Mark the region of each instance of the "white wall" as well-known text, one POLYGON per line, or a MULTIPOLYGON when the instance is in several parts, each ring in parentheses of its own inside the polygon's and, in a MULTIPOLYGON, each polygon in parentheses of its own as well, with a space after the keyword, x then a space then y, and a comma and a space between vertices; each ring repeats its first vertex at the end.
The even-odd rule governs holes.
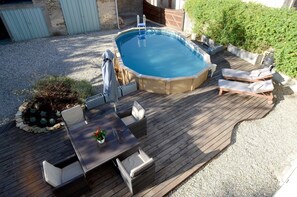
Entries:
POLYGON ((183 9, 184 4, 186 0, 173 0, 172 3, 173 10, 174 9, 183 9))
POLYGON ((280 8, 283 6, 286 1, 287 0, 243 0, 241 1, 248 2, 253 2, 262 4, 269 7, 280 8))
MULTIPOLYGON (((146 0, 150 3, 155 6, 161 7, 164 8, 168 8, 169 6, 169 0, 146 0)), ((172 0, 172 7, 170 8, 175 9, 183 9, 183 6, 186 0, 172 0)))

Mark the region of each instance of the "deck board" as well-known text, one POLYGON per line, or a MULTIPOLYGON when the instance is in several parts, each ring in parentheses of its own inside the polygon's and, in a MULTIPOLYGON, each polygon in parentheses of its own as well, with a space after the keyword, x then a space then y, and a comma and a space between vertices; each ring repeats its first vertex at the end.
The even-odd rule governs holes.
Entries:
MULTIPOLYGON (((135 196, 161 196, 165 195, 189 177, 231 144, 234 126, 239 122, 249 119, 258 119, 263 117, 272 109, 273 105, 269 105, 265 99, 256 97, 232 94, 225 94, 218 97, 217 80, 221 78, 221 68, 232 68, 246 70, 253 70, 254 66, 238 58, 227 52, 212 57, 212 62, 218 65, 217 71, 199 88, 192 92, 182 94, 166 95, 155 94, 139 91, 121 98, 118 105, 118 110, 123 110, 131 106, 136 99, 145 108, 148 121, 148 131, 147 136, 140 138, 140 146, 147 154, 155 159, 156 167, 156 179, 154 184, 140 192, 135 196)), ((0 190, 1 196, 46 196, 51 195, 51 187, 42 180, 41 163, 44 159, 54 163, 74 153, 71 143, 64 129, 50 133, 40 134, 33 134, 24 132, 13 126, 0 127, 0 181, 0 190)), ((132 196, 111 162, 104 164, 89 175, 88 179, 91 190, 86 196, 132 196)))

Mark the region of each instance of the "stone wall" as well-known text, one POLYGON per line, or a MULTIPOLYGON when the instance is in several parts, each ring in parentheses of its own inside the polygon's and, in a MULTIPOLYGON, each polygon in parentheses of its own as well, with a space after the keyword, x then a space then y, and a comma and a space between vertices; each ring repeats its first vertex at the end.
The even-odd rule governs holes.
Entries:
POLYGON ((128 15, 142 15, 143 11, 143 0, 118 0, 118 9, 119 15, 123 16, 128 15))
POLYGON ((116 27, 117 25, 116 8, 115 4, 115 0, 97 0, 97 4, 99 12, 100 28, 101 29, 111 29, 116 27))
POLYGON ((45 17, 47 21, 50 25, 49 29, 52 35, 67 35, 67 31, 63 15, 59 0, 32 0, 34 5, 40 6, 44 8, 44 11, 45 17))

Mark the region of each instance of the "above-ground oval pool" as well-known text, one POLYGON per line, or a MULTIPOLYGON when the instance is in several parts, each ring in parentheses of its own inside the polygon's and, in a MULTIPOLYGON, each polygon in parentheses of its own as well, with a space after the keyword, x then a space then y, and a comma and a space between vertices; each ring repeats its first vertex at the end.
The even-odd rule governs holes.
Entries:
POLYGON ((186 39, 181 35, 164 29, 156 28, 150 28, 145 31, 133 28, 126 31, 121 32, 116 36, 114 41, 116 56, 115 67, 119 69, 118 76, 124 84, 126 84, 134 80, 137 82, 139 89, 151 92, 167 94, 185 92, 194 90, 206 80, 210 66, 210 59, 209 55, 191 42, 186 39))

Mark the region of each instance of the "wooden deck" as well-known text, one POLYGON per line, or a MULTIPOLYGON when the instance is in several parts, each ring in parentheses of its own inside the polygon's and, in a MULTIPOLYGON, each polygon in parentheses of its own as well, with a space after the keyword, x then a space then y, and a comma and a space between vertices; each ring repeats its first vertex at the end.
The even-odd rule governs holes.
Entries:
MULTIPOLYGON (((209 79, 198 89, 190 93, 170 95, 160 95, 139 91, 133 94, 121 98, 119 105, 120 110, 132 105, 133 101, 137 100, 146 110, 148 121, 148 135, 140 139, 140 146, 147 154, 155 159, 156 167, 156 178, 155 185, 144 190, 136 196, 162 196, 168 193, 231 144, 232 132, 235 125, 242 120, 262 118, 272 109, 273 105, 269 105, 265 99, 247 96, 227 94, 218 97, 217 81, 221 76, 221 68, 226 67, 238 68, 251 71, 254 67, 248 63, 237 58, 227 52, 223 52, 211 60, 219 66, 213 78, 209 79)), ((1 196, 46 196, 51 195, 51 188, 43 180, 40 166, 42 161, 46 159, 51 162, 55 162, 75 152, 64 130, 42 134, 30 134, 18 129, 13 126, 4 128, 0 132, 0 190, 1 196)), ((85 196, 131 196, 128 189, 111 163, 106 163, 96 171, 92 173, 89 180, 91 191, 85 196)))

